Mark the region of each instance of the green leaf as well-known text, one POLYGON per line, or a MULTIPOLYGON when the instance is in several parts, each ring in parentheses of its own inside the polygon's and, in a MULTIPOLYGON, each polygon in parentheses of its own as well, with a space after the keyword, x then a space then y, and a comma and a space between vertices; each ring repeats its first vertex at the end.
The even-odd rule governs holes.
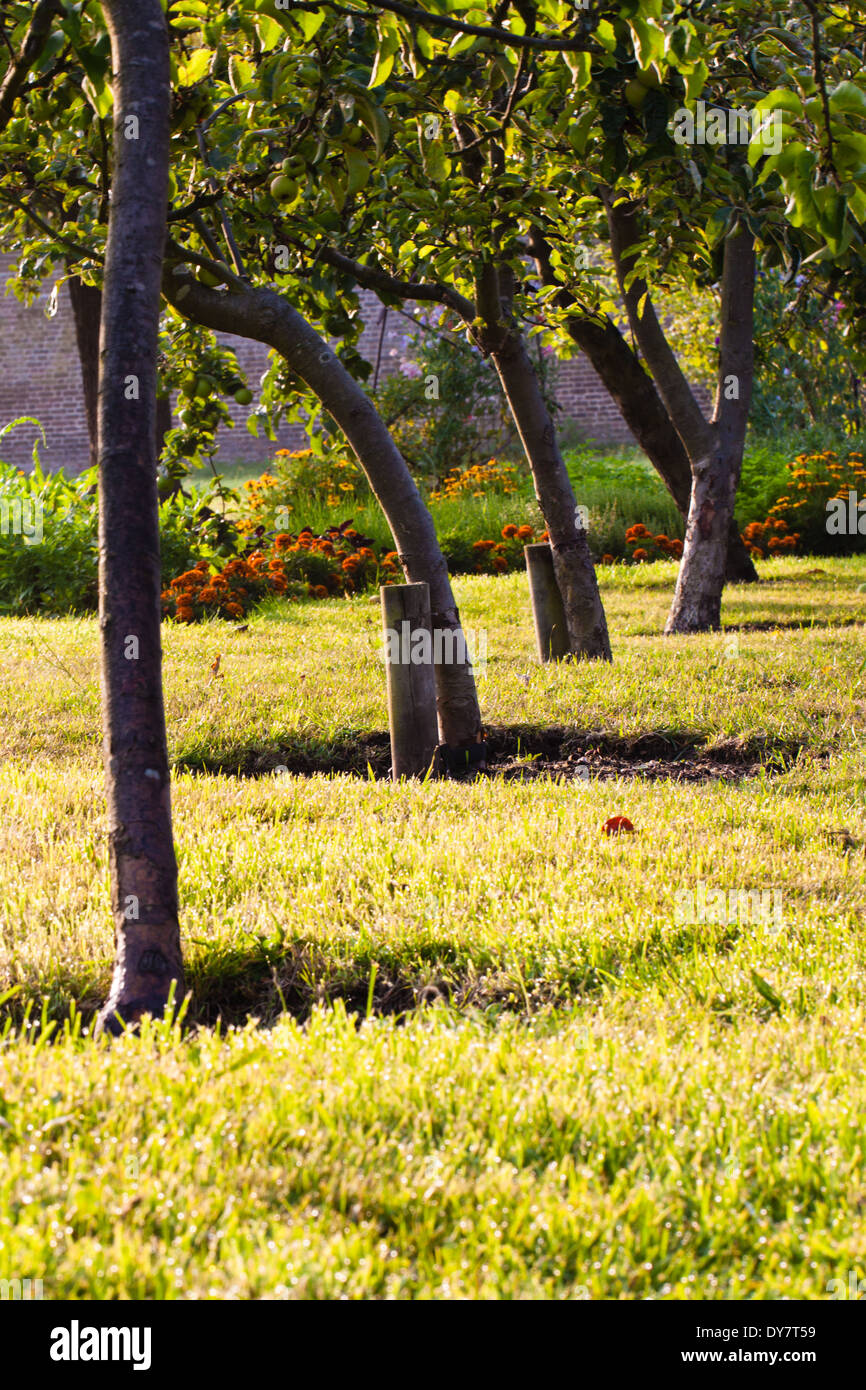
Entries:
POLYGON ((415 41, 420 52, 426 61, 430 61, 434 58, 435 48, 434 41, 430 34, 421 27, 414 32, 415 41))
POLYGON ((390 35, 380 46, 377 52, 375 61, 368 85, 368 89, 373 89, 385 82, 390 75, 393 68, 396 49, 391 46, 390 35))
POLYGON ((628 21, 633 34, 633 39, 635 55, 641 69, 646 69, 658 57, 662 56, 665 45, 665 37, 664 33, 639 16, 635 16, 628 21))
POLYGON ((783 1001, 781 997, 770 984, 751 968, 750 973, 751 980, 756 990, 766 1002, 770 1004, 776 1013, 781 1012, 783 1001))
POLYGON ((364 153, 353 147, 347 147, 343 152, 348 172, 347 196, 351 196, 361 190, 366 184, 370 175, 370 165, 364 153))
POLYGON ((777 88, 764 97, 756 104, 755 109, 760 112, 779 110, 788 111, 799 117, 803 114, 803 103, 798 94, 787 89, 777 88))
POLYGON ((574 78, 574 88, 579 91, 588 86, 591 79, 591 55, 586 52, 575 53, 563 55, 568 66, 574 78))
POLYGON ((328 192, 337 211, 342 212, 346 198, 346 188, 340 179, 329 173, 324 172, 319 175, 322 184, 328 192))
POLYGON ((585 153, 589 132, 596 122, 596 114, 593 108, 588 108, 582 115, 578 121, 570 126, 568 130, 568 140, 573 150, 582 158, 585 153))
POLYGON ((854 83, 850 81, 841 81, 829 95, 830 104, 834 111, 846 112, 866 117, 866 92, 854 83))
POLYGON ((727 233, 730 225, 732 210, 729 206, 714 210, 707 224, 704 235, 708 245, 712 250, 719 245, 727 233))
POLYGON ((442 143, 436 140, 422 143, 422 157, 425 174, 436 183, 443 183, 451 174, 451 161, 446 157, 442 143))
POLYGON ((308 42, 312 39, 324 23, 327 12, 323 9, 309 12, 298 10, 292 10, 292 18, 301 28, 304 38, 308 42))
POLYGON ((95 84, 86 76, 82 81, 82 90, 88 101, 100 118, 106 118, 111 112, 113 104, 113 95, 111 87, 107 83, 95 84))
POLYGON ((709 70, 704 60, 699 60, 689 74, 685 75, 686 101, 697 100, 703 91, 709 75, 709 70))
POLYGON ((233 55, 230 59, 228 65, 229 82, 233 92, 237 95, 252 84, 254 76, 254 69, 251 63, 237 55, 233 55))
POLYGON ((261 45, 264 50, 275 48, 281 44, 285 36, 285 32, 280 24, 269 16, 263 15, 256 21, 256 27, 261 45))
POLYGON ((178 67, 178 81, 181 86, 191 86, 197 83, 208 73, 214 53, 208 48, 198 48, 191 56, 188 62, 178 67))
POLYGON ((443 101, 444 108, 454 114, 464 114, 468 112, 469 108, 467 103, 459 91, 450 88, 445 94, 443 101))
POLYGON ((612 24, 607 20, 601 20, 596 26, 594 32, 594 36, 597 40, 607 52, 613 53, 617 45, 616 35, 612 24))

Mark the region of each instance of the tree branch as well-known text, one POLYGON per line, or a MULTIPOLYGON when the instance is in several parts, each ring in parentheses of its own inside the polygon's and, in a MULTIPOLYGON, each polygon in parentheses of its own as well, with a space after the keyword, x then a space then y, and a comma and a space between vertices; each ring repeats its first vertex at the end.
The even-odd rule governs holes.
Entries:
MULTIPOLYGON (((363 264, 328 246, 317 247, 315 258, 352 276, 362 287, 412 301, 439 303, 453 310, 468 323, 475 317, 474 305, 449 286, 427 281, 403 281, 390 274, 380 267, 363 264)), ((291 244, 304 251, 303 244, 290 237, 291 244)))
MULTIPOLYGON (((371 11, 385 11, 393 13, 429 28, 443 28, 460 34, 499 39, 507 47, 531 49, 538 51, 569 52, 592 51, 590 38, 555 38, 542 35, 520 35, 497 26, 471 24, 448 15, 435 14, 416 6, 404 3, 400 0, 373 0, 370 10, 349 9, 326 1, 329 7, 339 9, 340 13, 368 20, 372 17, 371 11)), ((318 9, 319 4, 293 6, 297 9, 318 9)))
POLYGON ((53 227, 24 203, 8 191, 0 188, 0 198, 15 207, 20 211, 55 242, 59 247, 63 247, 67 254, 71 251, 74 261, 89 259, 99 264, 104 264, 104 256, 91 248, 80 246, 53 227))
POLYGON ((827 168, 836 186, 839 187, 839 179, 835 168, 833 139, 831 124, 831 115, 821 52, 821 34, 819 13, 814 0, 805 0, 806 6, 811 18, 814 75, 821 97, 826 137, 826 154, 827 168))
POLYGON ((706 421, 664 332, 651 301, 646 282, 639 276, 626 288, 635 260, 632 250, 639 240, 635 204, 617 198, 613 190, 607 190, 604 196, 609 228, 611 250, 618 282, 625 304, 632 332, 649 367, 673 424, 692 461, 705 455, 713 445, 713 426, 706 421))
POLYGON ((17 58, 9 66, 0 85, 0 131, 6 126, 12 115, 14 104, 30 71, 40 54, 50 31, 53 17, 61 11, 58 0, 38 0, 28 30, 17 58))

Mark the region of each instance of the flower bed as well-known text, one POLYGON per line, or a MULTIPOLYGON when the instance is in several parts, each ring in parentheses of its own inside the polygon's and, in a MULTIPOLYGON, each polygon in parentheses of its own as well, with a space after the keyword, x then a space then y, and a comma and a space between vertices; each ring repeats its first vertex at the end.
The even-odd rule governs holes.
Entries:
POLYGON ((347 521, 316 536, 309 527, 296 534, 278 533, 269 549, 256 548, 249 555, 234 557, 216 572, 207 559, 173 579, 162 594, 163 614, 186 624, 209 616, 237 619, 245 616, 257 602, 270 595, 318 599, 359 592, 372 583, 384 584, 401 581, 402 573, 396 552, 390 551, 378 556, 367 538, 359 534, 347 521))

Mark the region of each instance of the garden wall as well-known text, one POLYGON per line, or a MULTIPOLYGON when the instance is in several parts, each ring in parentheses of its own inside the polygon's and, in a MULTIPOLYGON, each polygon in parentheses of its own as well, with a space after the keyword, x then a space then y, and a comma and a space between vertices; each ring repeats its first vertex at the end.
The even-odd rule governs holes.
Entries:
MULTIPOLYGON (((40 450, 43 466, 77 472, 89 463, 89 450, 72 310, 66 286, 60 291, 57 314, 51 319, 46 314, 50 285, 29 308, 8 293, 0 297, 0 426, 20 416, 35 416, 44 427, 48 447, 40 450)), ((556 392, 563 409, 561 419, 573 421, 582 435, 606 443, 625 443, 632 439, 615 405, 589 363, 581 358, 557 365, 556 392)), ((384 311, 371 293, 361 294, 368 325, 361 339, 361 353, 375 366, 378 358, 380 376, 398 369, 406 354, 408 338, 415 332, 414 325, 397 310, 384 311)), ((234 462, 267 461, 269 442, 254 438, 246 428, 247 408, 231 406, 236 428, 221 430, 219 460, 224 467, 234 462)), ((254 392, 267 365, 268 349, 247 340, 221 334, 221 340, 235 348, 241 368, 254 392)), ((22 467, 29 467, 35 430, 24 425, 0 442, 0 459, 22 467)), ((276 447, 302 448, 305 436, 299 426, 282 426, 276 447)), ((5 284, 12 257, 0 255, 0 281, 5 284)), ((459 408, 461 403, 442 400, 442 409, 459 408)))

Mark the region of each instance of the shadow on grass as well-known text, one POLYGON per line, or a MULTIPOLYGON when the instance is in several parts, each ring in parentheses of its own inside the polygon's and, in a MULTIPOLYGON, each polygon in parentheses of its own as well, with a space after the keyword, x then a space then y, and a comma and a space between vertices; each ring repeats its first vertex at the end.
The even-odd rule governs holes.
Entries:
MULTIPOLYGON (((545 777, 586 780, 617 777, 666 778, 681 781, 732 780, 769 773, 784 773, 796 762, 804 747, 801 742, 765 736, 710 742, 710 735, 663 728, 635 736, 621 736, 561 726, 516 725, 486 728, 487 768, 485 777, 499 776, 512 780, 545 777)), ((389 777, 391 760, 389 735, 385 732, 346 732, 331 740, 319 742, 298 736, 269 748, 240 745, 217 756, 197 754, 177 759, 175 770, 247 778, 265 777, 282 771, 290 775, 339 774, 379 780, 389 777)))

